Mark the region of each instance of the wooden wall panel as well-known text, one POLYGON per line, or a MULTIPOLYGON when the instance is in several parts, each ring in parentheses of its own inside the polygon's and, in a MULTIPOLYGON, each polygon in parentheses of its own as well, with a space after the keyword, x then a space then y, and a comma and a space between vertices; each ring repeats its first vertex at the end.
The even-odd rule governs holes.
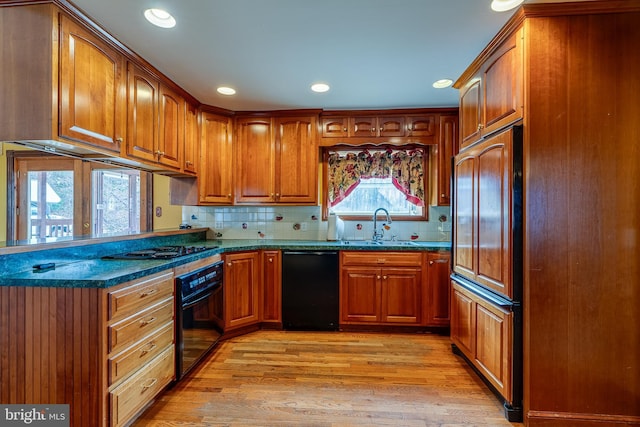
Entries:
POLYGON ((525 266, 525 403, 530 425, 590 425, 605 420, 611 424, 640 424, 640 335, 637 328, 640 323, 640 184, 640 143, 640 85, 637 75, 640 65, 637 47, 640 43, 640 12, 625 14, 604 14, 532 19, 527 22, 528 103, 525 124, 525 167, 527 203, 526 222, 527 262, 525 266))
POLYGON ((0 403, 71 404, 72 426, 98 425, 101 411, 100 406, 102 391, 100 327, 101 294, 99 289, 44 288, 32 287, 26 288, 0 287, 0 346, 5 350, 0 357, 0 403))

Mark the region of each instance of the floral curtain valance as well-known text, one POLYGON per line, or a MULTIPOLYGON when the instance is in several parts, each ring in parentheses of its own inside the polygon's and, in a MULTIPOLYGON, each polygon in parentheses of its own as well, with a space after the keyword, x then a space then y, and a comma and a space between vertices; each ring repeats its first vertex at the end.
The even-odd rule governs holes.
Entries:
POLYGON ((329 153, 328 162, 328 194, 330 206, 335 206, 352 192, 363 179, 374 178, 391 178, 395 187, 406 195, 408 201, 417 206, 423 207, 425 198, 424 193, 424 150, 419 148, 408 150, 389 149, 377 151, 364 150, 357 152, 336 151, 329 153))

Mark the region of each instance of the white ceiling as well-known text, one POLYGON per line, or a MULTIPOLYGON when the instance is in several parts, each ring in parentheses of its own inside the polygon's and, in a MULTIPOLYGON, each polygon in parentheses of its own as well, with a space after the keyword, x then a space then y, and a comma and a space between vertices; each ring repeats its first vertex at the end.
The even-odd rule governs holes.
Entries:
POLYGON ((457 106, 459 93, 454 88, 434 89, 431 83, 442 78, 456 79, 512 15, 513 11, 497 13, 490 9, 490 0, 108 0, 70 0, 123 43, 143 57, 202 103, 237 111, 312 108, 335 109, 361 109, 457 106), (143 18, 143 11, 151 7, 165 8, 177 19, 177 27, 167 30, 152 26, 143 18), (319 81, 329 83, 332 90, 323 94, 311 93, 310 84, 319 81), (234 87, 238 95, 227 97, 215 93, 219 84, 234 87))

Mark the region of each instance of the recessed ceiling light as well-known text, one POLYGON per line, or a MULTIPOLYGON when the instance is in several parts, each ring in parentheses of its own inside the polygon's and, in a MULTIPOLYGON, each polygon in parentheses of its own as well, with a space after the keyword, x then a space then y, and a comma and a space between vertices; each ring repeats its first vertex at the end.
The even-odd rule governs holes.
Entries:
POLYGON ((223 95, 231 96, 232 95, 236 94, 236 90, 230 87, 229 87, 222 86, 217 88, 217 92, 223 95))
POLYGON ((507 11, 512 9, 516 7, 521 4, 524 0, 493 0, 491 4, 492 11, 493 10, 499 12, 507 11))
POLYGON ((318 93, 321 93, 329 91, 330 87, 328 84, 322 83, 316 83, 311 85, 311 90, 318 93))
POLYGON ((163 28, 172 28, 176 26, 176 21, 172 15, 166 11, 162 9, 157 9, 154 8, 145 10, 144 15, 147 20, 154 25, 163 28))
POLYGON ((450 87, 453 83, 454 82, 450 79, 440 79, 433 83, 433 87, 438 89, 450 87))

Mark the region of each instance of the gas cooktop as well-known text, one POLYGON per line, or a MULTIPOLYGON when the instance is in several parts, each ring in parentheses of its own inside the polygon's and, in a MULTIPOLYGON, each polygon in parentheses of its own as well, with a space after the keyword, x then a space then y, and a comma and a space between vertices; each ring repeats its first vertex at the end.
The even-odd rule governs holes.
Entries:
POLYGON ((208 250, 217 248, 218 246, 199 247, 195 246, 161 246, 163 247, 158 247, 128 252, 105 256, 101 259, 133 260, 160 259, 172 259, 208 250))

